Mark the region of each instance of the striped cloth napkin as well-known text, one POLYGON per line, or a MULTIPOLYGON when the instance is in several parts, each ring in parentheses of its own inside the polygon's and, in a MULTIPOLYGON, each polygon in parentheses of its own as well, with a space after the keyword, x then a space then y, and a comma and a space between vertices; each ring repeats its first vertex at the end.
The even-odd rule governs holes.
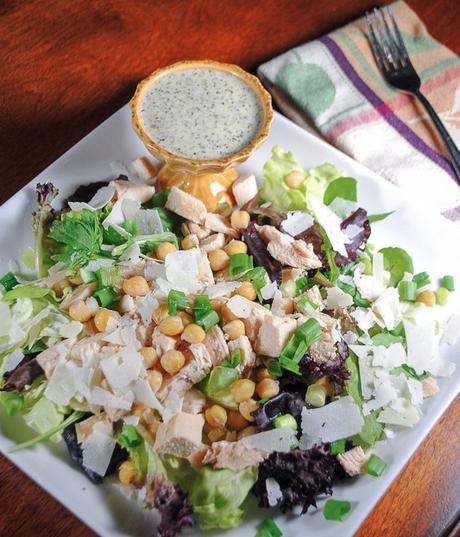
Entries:
MULTIPOLYGON (((403 196, 438 211, 452 220, 460 220, 460 191, 443 145, 425 111, 412 96, 396 91, 385 82, 376 65, 367 36, 367 25, 364 17, 315 41, 299 46, 260 66, 258 74, 273 96, 280 110, 286 115, 305 128, 315 128, 326 140, 401 188, 403 196)), ((413 63, 422 80, 422 90, 439 114, 456 143, 460 146, 460 58, 429 35, 423 23, 404 1, 398 1, 390 6, 402 31, 403 38, 413 63)))

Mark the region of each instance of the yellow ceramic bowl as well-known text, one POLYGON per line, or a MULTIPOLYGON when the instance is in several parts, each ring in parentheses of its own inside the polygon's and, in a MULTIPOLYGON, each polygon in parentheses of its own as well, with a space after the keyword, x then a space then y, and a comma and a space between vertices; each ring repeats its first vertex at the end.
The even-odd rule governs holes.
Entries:
POLYGON ((236 65, 221 63, 210 60, 183 61, 155 71, 138 85, 130 104, 134 129, 150 153, 164 164, 159 174, 158 179, 160 188, 166 188, 175 185, 202 199, 207 204, 208 210, 226 212, 226 208, 233 206, 233 199, 230 192, 230 185, 238 175, 233 167, 245 161, 256 148, 264 142, 268 135, 270 126, 273 116, 270 94, 264 89, 258 78, 248 73, 236 65), (150 137, 143 125, 140 111, 145 92, 161 78, 175 72, 198 69, 218 70, 230 73, 249 85, 259 100, 262 117, 260 129, 250 143, 238 151, 226 157, 212 160, 193 159, 172 153, 164 148, 150 137))

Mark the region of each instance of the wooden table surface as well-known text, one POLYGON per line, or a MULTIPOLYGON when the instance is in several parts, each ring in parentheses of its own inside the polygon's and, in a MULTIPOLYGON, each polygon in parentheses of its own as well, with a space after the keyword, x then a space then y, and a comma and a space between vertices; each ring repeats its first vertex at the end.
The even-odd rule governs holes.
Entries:
MULTIPOLYGON (((0 175, 2 183, 0 202, 4 201, 130 99, 137 82, 154 69, 179 60, 208 58, 235 63, 252 71, 260 63, 295 45, 315 38, 353 19, 375 4, 372 0, 332 0, 312 2, 305 0, 156 0, 0 0, 0 40, 2 55, 0 66, 0 175)), ((458 452, 460 421, 460 400, 458 397, 358 532, 358 537, 428 537, 446 535, 454 527, 460 504, 460 459, 458 452)), ((69 537, 93 536, 92 532, 57 502, 2 457, 0 461, 0 536, 69 537)), ((460 3, 456 0, 408 0, 426 23, 431 33, 459 55, 460 51, 460 3)))

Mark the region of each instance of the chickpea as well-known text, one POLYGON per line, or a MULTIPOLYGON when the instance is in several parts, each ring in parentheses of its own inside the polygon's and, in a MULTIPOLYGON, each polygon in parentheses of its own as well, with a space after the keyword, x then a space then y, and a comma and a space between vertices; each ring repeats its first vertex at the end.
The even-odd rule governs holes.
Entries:
POLYGON ((243 242, 238 240, 233 239, 230 243, 226 245, 224 249, 225 251, 230 257, 235 254, 240 253, 247 253, 248 247, 247 249, 247 245, 243 242))
POLYGON ((209 252, 208 257, 211 269, 214 271, 218 271, 224 269, 229 266, 230 259, 229 255, 225 251, 221 249, 217 249, 209 252))
POLYGON ((63 279, 53 285, 53 289, 58 297, 62 297, 65 288, 70 286, 71 282, 67 279, 63 279))
POLYGON ((168 336, 173 336, 181 334, 184 329, 184 325, 181 317, 177 315, 175 316, 169 316, 162 320, 159 324, 159 328, 160 332, 168 336))
POLYGON ((192 234, 191 234, 187 236, 181 241, 181 247, 184 251, 185 250, 191 249, 199 246, 199 241, 196 235, 192 234))
POLYGON ((158 324, 163 320, 169 316, 168 307, 169 306, 165 303, 161 303, 153 312, 152 317, 153 321, 157 324, 158 324))
POLYGON ((240 431, 249 425, 248 421, 237 411, 230 410, 228 414, 227 425, 228 428, 236 431, 240 431))
POLYGON ((257 377, 256 377, 259 382, 267 378, 271 378, 271 376, 267 368, 265 367, 261 367, 257 372, 257 377))
POLYGON ((253 412, 257 410, 259 406, 255 400, 251 398, 241 402, 239 405, 239 411, 242 416, 249 422, 251 422, 255 421, 255 418, 250 414, 253 412))
POLYGON ((216 442, 225 438, 226 433, 225 429, 221 428, 212 428, 208 433, 208 439, 212 442, 216 442))
POLYGON ((231 391, 236 402, 239 403, 243 401, 246 401, 252 397, 255 391, 255 383, 249 379, 240 379, 235 382, 231 387, 231 391))
POLYGON ((94 322, 96 327, 99 332, 104 332, 108 330, 112 330, 116 328, 118 324, 120 318, 120 314, 116 311, 105 308, 99 308, 96 313, 94 317, 94 322))
POLYGON ((237 439, 237 431, 235 430, 231 431, 227 431, 225 439, 228 442, 235 442, 237 439))
POLYGON ((184 327, 188 326, 189 324, 193 323, 193 319, 192 315, 191 315, 186 312, 182 310, 181 310, 177 312, 177 314, 182 320, 184 327))
POLYGON ((323 376, 316 381, 315 384, 323 387, 325 391, 327 396, 330 396, 334 394, 334 388, 328 376, 323 376))
POLYGON ((245 335, 245 326, 242 320, 238 319, 231 321, 223 326, 223 331, 227 336, 229 340, 233 340, 237 339, 241 336, 245 335))
POLYGON ((234 211, 231 216, 231 225, 234 229, 238 230, 245 229, 249 224, 250 220, 250 216, 248 212, 246 211, 234 211))
POLYGON ((250 436, 257 433, 258 431, 257 427, 253 426, 248 426, 239 432, 237 436, 237 440, 239 440, 248 436, 250 436))
POLYGON ((163 380, 163 376, 161 372, 156 370, 153 370, 148 373, 147 379, 153 391, 155 392, 159 391, 162 385, 163 380))
POLYGON ((120 482, 124 485, 130 485, 133 481, 137 479, 138 473, 134 464, 131 460, 125 460, 120 466, 118 471, 118 475, 120 482))
POLYGON ((433 307, 436 303, 436 296, 434 292, 430 290, 425 290, 418 294, 416 298, 416 302, 422 303, 429 307, 433 307))
POLYGON ((133 276, 123 281, 123 289, 124 293, 128 295, 133 297, 144 296, 149 292, 149 286, 147 281, 144 277, 140 276, 133 276))
POLYGON ((218 299, 213 299, 210 301, 211 307, 220 317, 220 311, 223 304, 222 300, 218 299))
POLYGON ((162 242, 156 247, 155 254, 158 259, 164 261, 167 255, 176 251, 177 251, 177 249, 175 245, 169 242, 162 242))
POLYGON ((158 356, 154 348, 152 347, 143 347, 139 350, 143 358, 144 365, 146 369, 151 369, 158 361, 158 356))
POLYGON ((90 310, 84 301, 80 299, 80 300, 73 301, 69 308, 69 315, 72 319, 77 321, 84 322, 88 321, 92 316, 90 310))
POLYGON ((302 184, 305 178, 305 175, 303 171, 299 170, 294 170, 287 174, 284 178, 284 183, 291 188, 298 189, 302 184))
POLYGON ((205 418, 207 422, 211 427, 216 428, 224 428, 227 421, 227 411, 220 405, 215 404, 205 410, 205 418))
POLYGON ((257 383, 256 388, 256 393, 261 399, 265 399, 270 398, 276 396, 279 392, 280 388, 278 382, 270 378, 266 378, 257 383))
POLYGON ((247 299, 253 301, 257 298, 257 294, 254 288, 252 283, 248 281, 244 281, 239 288, 234 291, 234 295, 238 295, 242 296, 247 299))
POLYGON ((180 351, 176 350, 169 350, 163 354, 160 360, 161 365, 165 371, 171 375, 173 375, 183 368, 185 362, 185 358, 184 354, 180 351))
POLYGON ((225 322, 229 322, 237 319, 239 318, 235 315, 233 313, 228 307, 226 304, 222 304, 222 305, 220 309, 220 315, 221 319, 225 322))
POLYGON ((205 339, 206 333, 202 327, 194 323, 192 323, 185 327, 180 338, 192 344, 197 343, 201 343, 205 339))

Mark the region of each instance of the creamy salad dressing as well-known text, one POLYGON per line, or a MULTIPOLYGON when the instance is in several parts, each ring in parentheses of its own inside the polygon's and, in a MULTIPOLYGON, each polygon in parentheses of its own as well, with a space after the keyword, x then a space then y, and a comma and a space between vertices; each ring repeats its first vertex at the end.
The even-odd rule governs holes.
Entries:
POLYGON ((192 69, 172 73, 164 76, 147 89, 140 104, 140 117, 145 130, 151 138, 165 149, 177 155, 193 159, 208 160, 220 159, 232 155, 247 146, 259 134, 263 121, 262 107, 258 97, 249 85, 235 75, 215 69, 192 69))

